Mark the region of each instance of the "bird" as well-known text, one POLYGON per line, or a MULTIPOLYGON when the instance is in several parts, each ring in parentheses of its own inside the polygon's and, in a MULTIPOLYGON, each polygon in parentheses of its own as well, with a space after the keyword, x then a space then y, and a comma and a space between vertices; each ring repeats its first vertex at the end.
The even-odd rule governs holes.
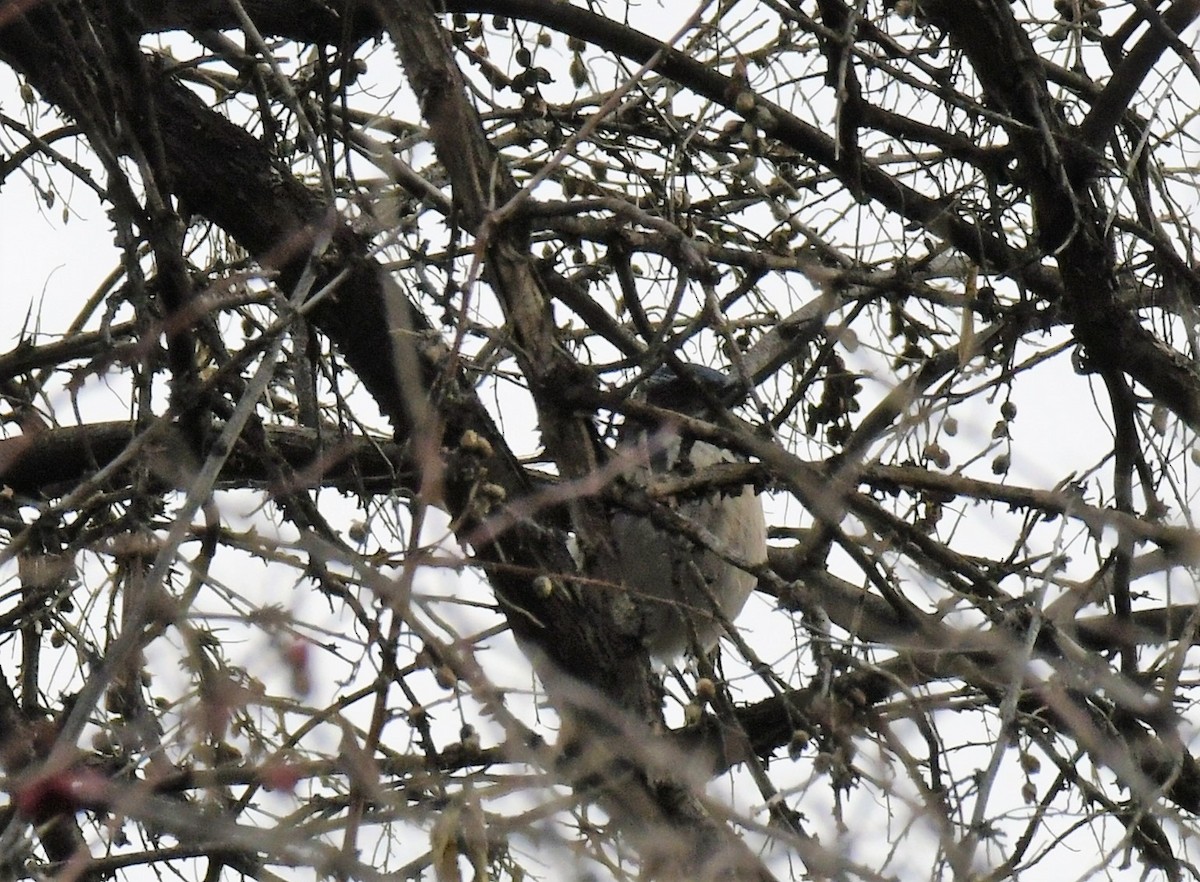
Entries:
MULTIPOLYGON (((679 499, 673 511, 712 540, 709 548, 699 547, 691 537, 660 528, 647 515, 619 510, 613 514, 612 531, 621 580, 640 617, 640 635, 651 656, 670 664, 690 650, 710 654, 725 631, 724 623, 737 617, 758 581, 755 575, 722 559, 714 550, 756 566, 767 559, 766 527, 762 506, 753 487, 747 486, 713 488, 701 496, 679 499)), ((744 461, 740 455, 700 440, 684 438, 672 420, 655 421, 627 418, 618 435, 618 450, 634 463, 625 476, 636 484, 646 484, 657 475, 686 475, 718 463, 744 461)), ((741 384, 717 370, 703 365, 681 363, 682 373, 667 365, 647 378, 637 397, 649 404, 691 417, 709 418, 742 389, 741 384)))

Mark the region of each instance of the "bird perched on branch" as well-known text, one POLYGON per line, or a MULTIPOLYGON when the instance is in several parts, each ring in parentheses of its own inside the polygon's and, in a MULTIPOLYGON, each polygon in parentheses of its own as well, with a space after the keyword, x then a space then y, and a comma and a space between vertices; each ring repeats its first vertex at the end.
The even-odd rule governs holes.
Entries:
MULTIPOLYGON (((680 498, 671 507, 688 524, 686 529, 670 532, 640 513, 618 512, 613 519, 614 539, 623 582, 640 614, 643 639, 651 654, 668 662, 690 649, 710 652, 725 631, 724 622, 735 619, 757 582, 757 577, 730 562, 729 558, 755 566, 767 560, 766 529, 762 507, 752 486, 706 487, 700 495, 680 498)), ((637 463, 627 477, 636 482, 648 484, 656 476, 687 476, 719 463, 744 461, 739 455, 711 444, 682 436, 675 421, 626 420, 619 442, 637 463)), ((710 418, 742 391, 740 384, 715 369, 687 364, 683 375, 666 366, 651 376, 637 396, 646 403, 690 417, 710 418)))

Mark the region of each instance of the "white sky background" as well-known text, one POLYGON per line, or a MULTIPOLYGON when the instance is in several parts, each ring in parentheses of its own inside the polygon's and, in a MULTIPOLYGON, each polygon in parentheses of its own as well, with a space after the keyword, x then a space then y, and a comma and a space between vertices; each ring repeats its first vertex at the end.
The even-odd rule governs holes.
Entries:
MULTIPOLYGON (((119 261, 110 223, 92 194, 59 168, 38 171, 41 186, 63 187, 50 208, 20 171, 10 176, 0 191, 0 260, 6 268, 5 309, 0 324, 0 351, 16 345, 28 313, 42 334, 60 334, 73 319, 83 298, 90 294, 119 261), (65 223, 61 213, 65 204, 71 215, 65 223)), ((1051 487, 1082 463, 1097 463, 1111 448, 1110 433, 1097 414, 1095 400, 1105 401, 1102 389, 1093 390, 1091 379, 1074 373, 1066 351, 1051 366, 1039 369, 1042 384, 1017 383, 1014 399, 1019 412, 1013 423, 1013 465, 1007 480, 1024 486, 1051 487)), ((222 553, 213 574, 256 603, 290 606, 298 620, 322 620, 335 633, 346 621, 317 607, 326 602, 310 591, 296 592, 288 582, 295 570, 251 572, 222 553)), ((849 854, 889 848, 908 814, 896 805, 874 805, 861 790, 848 799, 849 854)), ((974 400, 953 410, 961 428, 956 439, 937 438, 957 463, 989 447, 1000 401, 974 400)), ((767 648, 778 644, 780 657, 794 651, 795 639, 785 617, 771 614, 769 601, 755 596, 739 624, 767 661, 776 660, 767 648)), ((276 647, 259 631, 251 631, 229 655, 278 691, 286 691, 287 674, 276 647)), ((953 545, 963 554, 987 548, 1019 527, 1020 520, 996 505, 992 525, 977 517, 967 518, 953 545)), ((91 378, 78 399, 86 420, 124 419, 130 408, 120 393, 126 384, 91 378)), ((489 673, 519 691, 530 688, 528 668, 505 634, 490 639, 489 673)), ((418 589, 431 596, 456 594, 487 603, 491 593, 472 575, 442 570, 427 573, 418 589)), ((323 655, 308 702, 317 706, 345 691, 356 661, 323 655)), ((222 513, 232 528, 278 530, 278 524, 260 511, 252 494, 227 497, 222 513)), ((0 67, 0 109, 43 133, 60 125, 51 117, 29 120, 12 73, 0 67)), ((822 840, 833 841, 828 787, 818 779, 799 802, 811 828, 824 829, 822 840)), ((691 9, 646 3, 632 23, 660 37, 672 33, 691 9)), ((888 391, 893 369, 863 346, 851 366, 870 373, 863 409, 888 391)), ((740 774, 734 791, 726 778, 713 783, 710 792, 763 820, 760 799, 740 774)), ((519 436, 524 423, 530 453, 536 449, 532 412, 513 409, 515 400, 500 389, 506 434, 519 436)), ((466 632, 485 627, 495 619, 467 608, 442 603, 438 608, 466 632)), ((769 524, 793 526, 808 519, 781 498, 766 498, 769 524)), ((1093 864, 1064 853, 1062 867, 1046 862, 1040 869, 1067 879, 1084 877, 1093 864)), ((924 874, 926 853, 915 847, 910 860, 901 853, 889 869, 903 879, 924 874)), ((446 743, 457 741, 458 717, 449 692, 445 706, 436 708, 446 743)), ((343 523, 361 516, 350 503, 322 493, 322 505, 331 513, 344 506, 343 523)), ((804 788, 812 774, 811 755, 793 763, 797 787, 804 788)), ((1196 584, 1176 577, 1176 602, 1196 601, 1196 584)), ((175 652, 162 645, 162 661, 154 667, 156 675, 169 679, 175 652)), ((1019 805, 1020 774, 1007 778, 1011 788, 995 799, 1019 805)), ((61 668, 45 685, 52 697, 66 687, 61 668)), ((1071 523, 1063 550, 1070 554, 1081 532, 1071 523)), ((1109 869, 1108 879, 1139 878, 1139 866, 1122 873, 1109 869)), ((65 396, 51 408, 64 420, 72 411, 65 396)), ((923 820, 916 820, 911 844, 924 840, 923 820)), ((771 768, 773 779, 782 780, 779 769, 790 760, 780 758, 771 768)), ((483 733, 485 747, 501 737, 498 730, 483 733)), ((734 679, 749 691, 760 688, 754 679, 734 679)), ((371 60, 382 66, 387 47, 371 60)), ((981 767, 987 761, 987 747, 979 751, 981 767)), ((316 737, 334 738, 331 727, 316 737)), ((72 141, 55 145, 68 152, 72 141)), ((70 157, 93 166, 83 155, 70 157)), ((779 872, 788 875, 781 855, 779 872)), ((286 811, 286 797, 276 807, 286 811)), ((388 731, 403 732, 402 723, 388 731)), ((0 143, 5 154, 13 145, 0 143)))

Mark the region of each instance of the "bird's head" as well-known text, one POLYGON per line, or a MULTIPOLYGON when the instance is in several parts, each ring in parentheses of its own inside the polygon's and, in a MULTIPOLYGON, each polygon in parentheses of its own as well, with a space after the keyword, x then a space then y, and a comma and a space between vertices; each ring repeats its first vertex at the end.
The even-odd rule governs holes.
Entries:
POLYGON ((649 404, 689 416, 701 417, 734 404, 744 395, 744 388, 741 382, 718 370, 703 365, 684 363, 679 370, 670 365, 664 365, 654 372, 644 383, 636 396, 649 404))

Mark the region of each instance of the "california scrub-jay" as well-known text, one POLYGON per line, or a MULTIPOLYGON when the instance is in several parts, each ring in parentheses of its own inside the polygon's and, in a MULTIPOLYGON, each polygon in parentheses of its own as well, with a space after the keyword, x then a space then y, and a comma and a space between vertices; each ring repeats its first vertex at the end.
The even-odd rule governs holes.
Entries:
MULTIPOLYGON (((684 535, 659 529, 645 516, 619 511, 613 518, 614 539, 623 582, 639 612, 644 642, 652 655, 669 662, 691 647, 710 652, 724 631, 723 621, 733 621, 757 583, 756 576, 721 559, 713 550, 755 566, 767 559, 766 530, 762 507, 752 486, 711 488, 701 496, 679 499, 673 510, 712 540, 706 550, 684 535)), ((622 448, 636 463, 627 477, 642 484, 656 474, 685 475, 719 463, 744 461, 737 454, 701 441, 682 438, 675 424, 627 420, 619 436, 622 448)), ((646 382, 639 395, 646 403, 692 417, 710 417, 742 387, 719 371, 699 365, 686 365, 686 379, 667 366, 657 370, 646 382)))

